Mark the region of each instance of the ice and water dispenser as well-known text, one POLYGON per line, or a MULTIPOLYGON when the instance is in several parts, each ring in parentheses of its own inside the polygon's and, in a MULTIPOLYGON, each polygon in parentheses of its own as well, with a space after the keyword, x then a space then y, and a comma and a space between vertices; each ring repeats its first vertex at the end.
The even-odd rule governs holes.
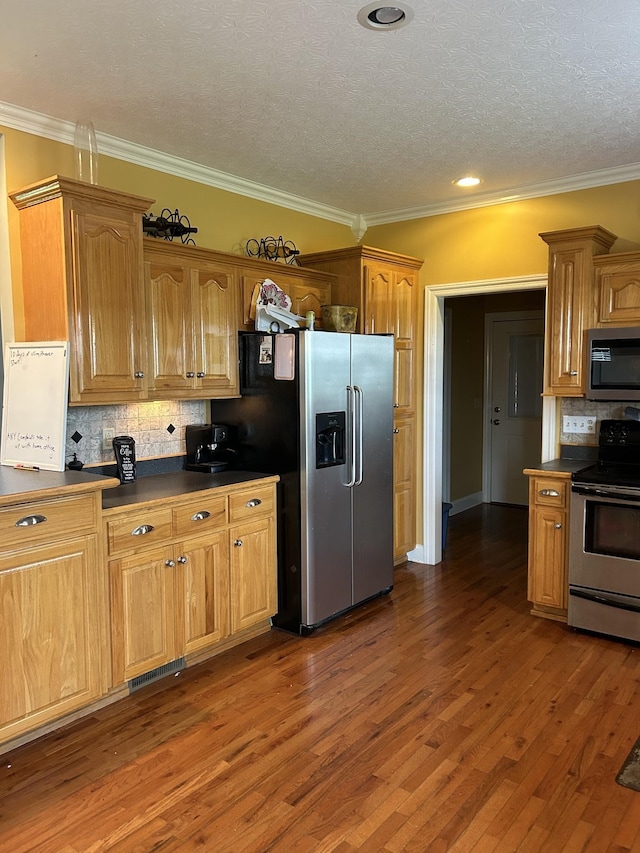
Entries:
POLYGON ((346 412, 316 413, 316 468, 325 468, 345 464, 345 444, 346 412))

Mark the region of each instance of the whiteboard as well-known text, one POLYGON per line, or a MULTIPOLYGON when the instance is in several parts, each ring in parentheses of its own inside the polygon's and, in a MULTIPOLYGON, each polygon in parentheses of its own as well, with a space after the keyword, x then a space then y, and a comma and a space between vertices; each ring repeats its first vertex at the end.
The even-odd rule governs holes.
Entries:
POLYGON ((65 341, 48 342, 9 343, 5 346, 3 409, 0 449, 0 464, 5 465, 25 465, 53 471, 64 471, 69 369, 69 343, 65 341))

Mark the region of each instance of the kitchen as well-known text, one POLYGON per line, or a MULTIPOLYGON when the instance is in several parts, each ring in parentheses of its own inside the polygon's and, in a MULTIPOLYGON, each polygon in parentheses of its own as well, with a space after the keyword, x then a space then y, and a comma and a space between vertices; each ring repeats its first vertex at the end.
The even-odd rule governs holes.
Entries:
MULTIPOLYGON (((421 288, 452 281, 476 281, 546 273, 547 248, 537 235, 541 232, 568 229, 600 223, 620 236, 614 249, 616 253, 632 248, 640 232, 637 208, 634 201, 639 184, 635 178, 624 182, 582 189, 574 188, 541 198, 527 199, 471 210, 445 212, 411 221, 374 225, 367 231, 366 244, 425 260, 420 276, 421 288)), ((145 166, 101 154, 101 184, 119 191, 157 199, 162 206, 171 205, 187 211, 199 228, 198 245, 229 253, 253 234, 276 232, 294 236, 297 245, 306 253, 324 252, 354 245, 349 223, 329 221, 314 213, 294 211, 278 205, 203 184, 195 184, 187 173, 181 176, 164 172, 151 152, 145 152, 145 166)), ((148 456, 172 455, 181 452, 181 441, 167 434, 167 425, 178 426, 179 433, 186 424, 200 420, 200 413, 206 417, 204 406, 194 411, 197 401, 174 401, 161 415, 146 409, 156 404, 143 402, 126 404, 115 402, 99 414, 90 406, 70 410, 71 436, 75 431, 91 437, 88 455, 84 444, 80 456, 98 463, 102 454, 102 416, 108 415, 110 427, 118 434, 133 432, 129 425, 146 423, 154 436, 148 456)), ((4 182, 5 195, 54 174, 73 175, 73 155, 70 143, 50 138, 34 117, 24 116, 19 128, 15 116, 7 115, 1 124, 5 159, 4 182)), ((17 211, 11 203, 6 206, 7 228, 2 237, 9 251, 3 253, 2 286, 2 309, 6 340, 21 338, 24 323, 20 237, 17 211)), ((214 673, 214 693, 219 685, 229 688, 244 676, 257 677, 260 662, 276 663, 266 648, 285 642, 269 631, 267 646, 261 646, 259 638, 251 638, 248 650, 230 649, 225 661, 207 665, 203 672, 214 673)), ((296 684, 322 680, 322 675, 314 669, 340 670, 340 654, 351 653, 353 647, 347 643, 340 650, 335 646, 324 660, 299 660, 291 668, 297 670, 296 684)), ((415 362, 418 378, 415 408, 419 418, 424 402, 421 368, 424 354, 420 331, 422 327, 422 302, 419 298, 414 318, 417 329, 415 362)), ((552 636, 575 652, 575 640, 561 632, 559 627, 531 619, 530 631, 547 644, 552 636)), ((611 665, 611 671, 633 670, 633 657, 630 652, 622 661, 621 653, 599 644, 594 646, 611 665)), ((249 683, 235 696, 236 710, 242 703, 259 705, 261 694, 249 683)), ((445 583, 441 570, 416 568, 414 577, 424 578, 430 591, 440 581, 445 583)), ((153 688, 145 700, 134 698, 128 706, 139 711, 146 702, 147 724, 153 726, 153 688)), ((196 765, 213 784, 217 772, 223 773, 230 756, 219 755, 220 766, 196 765)), ((294 681, 283 664, 277 684, 276 704, 284 700, 279 698, 294 681)), ((361 732, 370 731, 383 720, 393 726, 381 708, 380 713, 360 722, 361 732)), ((385 675, 365 658, 359 658, 360 666, 381 686, 385 675)), ((426 709, 426 698, 410 692, 406 684, 396 701, 406 700, 426 709)), ((326 729, 317 753, 328 761, 335 744, 326 729)), ((414 787, 418 784, 419 767, 410 761, 411 742, 404 745, 403 757, 408 761, 414 775, 407 784, 414 787)), ((419 520, 411 534, 415 545, 425 544, 425 526, 419 520)), ((421 445, 418 441, 418 460, 415 470, 417 495, 422 493, 421 445)), ((258 810, 264 794, 259 792, 243 804, 247 811, 258 810)), ((117 758, 107 759, 108 740, 99 743, 104 752, 100 769, 105 772, 117 758)), ((300 723, 314 713, 314 706, 296 708, 300 723)), ((457 706, 464 706, 470 696, 452 687, 457 706)), ((452 707, 450 714, 462 740, 464 725, 452 707)), ((422 761, 439 741, 435 735, 424 750, 417 751, 422 761)), ((632 737, 633 725, 628 721, 621 724, 623 740, 632 737)), ((375 648, 376 636, 370 627, 361 639, 375 648)), ((584 673, 589 655, 585 651, 577 664, 577 672, 584 673)), ((134 777, 140 780, 144 766, 143 760, 131 770, 134 777)), ((126 827, 127 839, 137 831, 133 817, 126 827)), ((176 701, 185 698, 181 681, 177 679, 176 701)), ((408 619, 419 620, 424 616, 419 610, 405 613, 408 619)), ((457 590, 465 604, 472 608, 477 602, 457 590)), ((353 620, 366 622, 372 610, 368 608, 353 620)), ((411 648, 412 638, 405 630, 398 637, 411 648)), ((427 644, 434 639, 422 634, 415 637, 415 642, 427 644)), ((13 770, 21 772, 20 756, 12 756, 13 770)), ((552 782, 541 776, 541 790, 545 794, 552 782)), ((432 679, 445 678, 444 668, 431 673, 432 679)), ((373 797, 366 805, 373 814, 377 804, 373 797)), ((344 732, 345 742, 356 738, 356 732, 344 732)), ((465 637, 461 636, 456 651, 463 653, 465 637)), ((258 713, 250 721, 260 731, 260 722, 258 713)), ((617 697, 621 706, 626 699, 621 688, 617 697)), ((354 686, 358 683, 357 671, 350 671, 354 686)), ((386 695, 387 706, 394 708, 393 697, 386 695)), ((571 707, 571 697, 564 695, 565 708, 571 707)), ((428 422, 423 431, 425 436, 432 436, 428 422)), ((522 651, 522 646, 508 646, 511 652, 522 651)), ((120 768, 122 779, 126 775, 127 767, 124 763, 120 768)), ((187 670, 188 682, 199 677, 187 670)), ((153 805, 144 815, 153 820, 153 805)), ((418 497, 417 518, 423 517, 418 497)), ((291 732, 283 725, 281 730, 283 737, 291 732)), ((596 667, 591 672, 601 675, 604 669, 596 667)), ((132 758, 137 747, 130 747, 128 757, 132 758)), ((37 756, 38 746, 26 754, 37 756)), ((314 764, 322 773, 322 759, 314 764)), ((170 749, 161 760, 170 761, 170 749)), ((446 728, 446 715, 441 721, 441 729, 446 728)), ((592 819, 598 808, 591 804, 592 819)), ((391 765, 382 774, 394 773, 391 765)), ((366 692, 355 691, 354 695, 367 696, 366 692)), ((408 590, 413 579, 406 577, 408 590)), ((398 801, 405 795, 401 792, 395 796, 398 801)), ((520 707, 520 713, 526 715, 526 707, 520 707)), ((480 721, 480 712, 476 708, 476 720, 480 721)), ((329 649, 329 640, 320 638, 329 649)), ((314 752, 311 742, 305 749, 314 752)), ((601 705, 599 711, 606 715, 606 709, 601 705)), ((404 810, 413 815, 410 805, 404 810)), ((331 814, 322 814, 328 822, 331 814)), ((286 654, 283 644, 279 652, 286 654)), ((347 631, 340 631, 343 640, 347 631)), ((560 809, 561 800, 554 803, 560 809)), ((548 678, 558 679, 557 673, 548 678)))

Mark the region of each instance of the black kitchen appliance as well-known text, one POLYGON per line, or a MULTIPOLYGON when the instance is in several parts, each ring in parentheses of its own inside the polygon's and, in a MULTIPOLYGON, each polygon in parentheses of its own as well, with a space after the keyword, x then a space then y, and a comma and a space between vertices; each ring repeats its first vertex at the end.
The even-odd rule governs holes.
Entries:
POLYGON ((568 625, 633 641, 640 642, 640 422, 636 420, 603 420, 600 425, 598 462, 572 474, 569 546, 569 588, 568 625))
POLYGON ((233 427, 225 424, 198 424, 186 426, 186 457, 185 466, 186 470, 214 473, 233 468, 237 453, 233 438, 235 431, 233 427))

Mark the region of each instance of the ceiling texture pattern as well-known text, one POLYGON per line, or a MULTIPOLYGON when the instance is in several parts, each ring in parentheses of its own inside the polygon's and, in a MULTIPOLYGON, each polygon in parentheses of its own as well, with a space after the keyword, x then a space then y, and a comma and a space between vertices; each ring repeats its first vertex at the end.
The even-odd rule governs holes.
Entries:
POLYGON ((357 22, 359 0, 165 0, 160 4, 89 0, 23 0, 5 6, 0 37, 0 99, 7 104, 70 123, 85 117, 103 134, 352 214, 377 215, 495 195, 516 195, 524 188, 624 167, 630 177, 640 177, 640 4, 631 0, 407 0, 415 15, 407 26, 391 32, 367 30, 357 22), (484 183, 472 191, 455 188, 451 182, 469 171, 481 175, 484 183))

